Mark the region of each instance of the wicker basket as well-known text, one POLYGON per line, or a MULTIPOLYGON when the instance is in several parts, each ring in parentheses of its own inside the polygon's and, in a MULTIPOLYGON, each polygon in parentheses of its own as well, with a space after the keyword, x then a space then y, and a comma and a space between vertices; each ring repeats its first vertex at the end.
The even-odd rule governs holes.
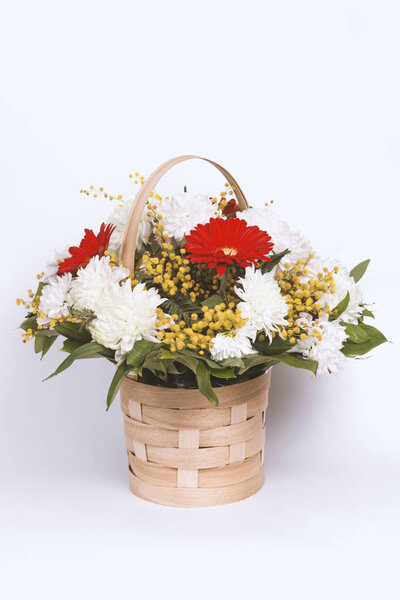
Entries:
MULTIPOLYGON (((263 454, 265 431, 265 418, 270 372, 251 380, 215 389, 219 401, 219 407, 212 406, 198 390, 190 389, 159 387, 138 382, 132 375, 126 378, 121 389, 121 398, 130 471, 130 487, 133 493, 147 500, 162 504, 183 507, 198 507, 216 505, 238 501, 256 492, 264 483, 263 454)), ((133 272, 138 228, 147 200, 163 175, 172 167, 184 161, 195 158, 201 158, 218 169, 230 184, 242 209, 248 208, 248 203, 238 183, 223 167, 210 160, 190 155, 177 157, 168 161, 155 170, 140 189, 131 210, 125 231, 121 254, 122 263, 133 272)))
POLYGON ((160 387, 140 383, 133 377, 126 377, 121 389, 121 405, 124 416, 124 425, 129 464, 130 487, 132 492, 142 498, 156 503, 182 507, 203 507, 233 502, 246 498, 260 489, 264 481, 263 459, 265 435, 265 413, 267 406, 270 371, 252 380, 215 389, 219 399, 219 407, 212 406, 198 390, 160 387))

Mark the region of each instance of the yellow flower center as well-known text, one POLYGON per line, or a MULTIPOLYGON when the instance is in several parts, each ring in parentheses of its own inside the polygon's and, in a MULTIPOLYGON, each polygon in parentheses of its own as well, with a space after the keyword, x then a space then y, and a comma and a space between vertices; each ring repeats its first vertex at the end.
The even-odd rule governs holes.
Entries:
POLYGON ((225 248, 221 248, 222 252, 226 255, 229 256, 233 256, 237 255, 238 251, 236 248, 235 248, 223 247, 225 248))

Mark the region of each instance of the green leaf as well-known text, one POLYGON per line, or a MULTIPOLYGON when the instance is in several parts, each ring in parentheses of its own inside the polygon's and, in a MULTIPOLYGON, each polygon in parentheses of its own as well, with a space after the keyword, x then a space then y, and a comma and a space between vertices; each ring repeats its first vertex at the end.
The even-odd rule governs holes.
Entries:
POLYGON ((196 371, 196 377, 199 390, 209 401, 211 403, 218 406, 218 399, 211 385, 210 378, 210 370, 206 364, 201 361, 198 365, 196 371))
POLYGON ((102 345, 95 342, 90 342, 80 346, 69 355, 50 376, 49 376, 44 380, 47 380, 57 375, 72 365, 75 360, 85 357, 89 356, 93 356, 97 354, 101 354, 106 349, 102 345))
POLYGON ((350 294, 348 291, 346 295, 333 310, 331 315, 329 317, 329 321, 331 321, 335 320, 347 309, 350 299, 350 294))
POLYGON ((59 335, 55 329, 39 329, 35 334, 35 336, 40 337, 53 337, 57 338, 59 335))
POLYGON ((279 337, 277 336, 273 338, 271 344, 267 338, 262 341, 258 340, 253 344, 254 348, 261 354, 267 356, 274 356, 288 351, 288 350, 294 346, 287 340, 286 342, 279 337))
MULTIPOLYGON (((199 353, 194 350, 188 349, 187 348, 180 350, 179 353, 180 354, 193 357, 197 360, 200 360, 205 362, 209 367, 216 368, 220 368, 220 363, 217 362, 213 360, 204 354, 205 355, 199 355, 199 353)), ((231 365, 222 365, 225 366, 233 366, 231 365)))
POLYGON ((362 314, 361 312, 361 317, 369 317, 375 319, 375 318, 374 314, 369 310, 370 309, 364 308, 362 314))
POLYGON ((273 254, 270 255, 270 261, 265 261, 262 266, 261 269, 262 273, 264 274, 273 270, 274 267, 291 251, 287 249, 279 253, 273 254))
POLYGON ((271 367, 278 363, 277 359, 267 356, 253 355, 248 357, 244 357, 242 360, 244 364, 243 368, 239 370, 239 375, 245 372, 249 369, 255 366, 261 365, 265 365, 266 368, 271 367))
POLYGON ((55 326, 55 331, 61 335, 65 337, 70 338, 83 342, 88 342, 92 339, 90 333, 81 327, 79 323, 73 323, 69 321, 64 321, 55 326))
POLYGON ((143 364, 146 358, 154 348, 159 346, 158 343, 147 340, 138 340, 134 345, 131 351, 127 354, 126 359, 127 364, 131 366, 131 368, 137 372, 141 370, 143 364))
POLYGON ((360 325, 344 323, 341 323, 345 328, 346 333, 349 341, 356 343, 360 343, 367 342, 371 339, 370 336, 360 325))
POLYGON ((282 353, 284 354, 274 356, 275 359, 287 365, 292 367, 305 369, 311 371, 315 376, 318 368, 318 362, 314 360, 308 359, 303 358, 301 354, 293 353, 282 353))
POLYGON ((107 406, 106 410, 109 409, 119 390, 127 373, 131 370, 124 362, 117 368, 114 375, 109 388, 107 396, 106 405, 107 406))
POLYGON ((182 355, 181 352, 171 352, 168 350, 164 350, 161 358, 162 360, 167 359, 171 359, 176 362, 185 366, 195 374, 197 369, 199 361, 196 357, 182 355))
POLYGON ((77 349, 79 347, 83 345, 84 343, 77 340, 69 339, 65 339, 62 346, 61 351, 65 352, 70 353, 77 349))
POLYGON ((147 369, 153 373, 157 376, 162 378, 166 378, 167 374, 166 362, 161 360, 160 359, 162 354, 162 350, 159 346, 157 349, 148 354, 143 363, 142 369, 147 369))
POLYGON ((58 336, 47 337, 41 336, 37 336, 36 334, 35 338, 35 342, 34 347, 36 353, 42 352, 41 360, 42 359, 54 343, 56 340, 58 336))
POLYGON ((38 330, 37 329, 37 321, 36 316, 31 316, 26 319, 20 324, 19 328, 24 329, 22 330, 27 331, 28 329, 32 329, 34 331, 38 330))
POLYGON ((195 313, 200 315, 204 314, 202 313, 201 306, 197 304, 192 302, 189 297, 176 295, 172 298, 171 298, 162 304, 161 307, 164 312, 171 315, 176 314, 180 320, 185 320, 186 324, 191 324, 191 314, 195 313))
POLYGON ((43 289, 47 284, 46 282, 40 281, 34 297, 33 302, 36 302, 38 299, 42 294, 43 289))
POLYGON ((244 367, 244 363, 242 359, 238 357, 232 357, 224 359, 223 359, 217 363, 219 368, 232 367, 242 368, 244 367))
POLYGON ((376 347, 388 341, 384 335, 380 331, 373 327, 364 323, 360 322, 359 327, 363 329, 369 336, 369 340, 361 343, 357 343, 350 341, 346 341, 341 351, 346 357, 352 357, 364 355, 376 347))
POLYGON ((205 300, 201 302, 201 305, 210 308, 214 308, 215 306, 224 302, 223 298, 217 294, 211 296, 205 300))
POLYGON ((350 275, 354 278, 355 282, 357 282, 362 278, 365 273, 370 262, 370 258, 360 263, 351 270, 350 275))
POLYGON ((224 367, 226 368, 216 369, 211 368, 210 371, 211 375, 218 378, 235 378, 235 373, 234 368, 230 367, 224 367))

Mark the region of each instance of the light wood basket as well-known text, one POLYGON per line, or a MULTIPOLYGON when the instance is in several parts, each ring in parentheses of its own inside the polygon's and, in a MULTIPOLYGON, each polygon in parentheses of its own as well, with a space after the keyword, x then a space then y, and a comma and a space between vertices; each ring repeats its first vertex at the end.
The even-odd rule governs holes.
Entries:
MULTIPOLYGON (((234 502, 250 496, 262 487, 264 480, 263 458, 265 435, 265 416, 270 378, 270 371, 252 380, 215 389, 220 404, 216 408, 196 389, 158 387, 138 382, 133 374, 126 377, 121 388, 121 399, 129 464, 130 487, 132 492, 142 498, 156 503, 180 507, 204 507, 234 502)), ((138 229, 147 200, 163 175, 172 167, 189 159, 200 158, 217 168, 230 184, 242 209, 248 208, 248 203, 237 181, 222 167, 209 159, 188 155, 170 159, 153 172, 140 189, 131 210, 125 231, 121 254, 121 259, 125 266, 134 272, 136 242, 138 229)))
POLYGON ((130 489, 137 496, 156 503, 180 507, 204 507, 234 502, 252 495, 262 487, 264 480, 264 470, 265 414, 267 406, 270 371, 252 380, 214 389, 220 401, 218 407, 213 406, 198 390, 190 389, 158 387, 139 382, 132 376, 126 377, 121 389, 121 405, 124 417, 124 425, 129 464, 130 489))

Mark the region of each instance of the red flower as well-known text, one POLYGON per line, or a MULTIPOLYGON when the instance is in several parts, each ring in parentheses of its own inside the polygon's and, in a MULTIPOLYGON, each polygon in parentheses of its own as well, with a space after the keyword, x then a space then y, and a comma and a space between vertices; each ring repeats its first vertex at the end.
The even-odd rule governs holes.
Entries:
POLYGON ((245 221, 237 218, 227 219, 228 220, 211 218, 210 222, 204 225, 200 224, 186 236, 185 248, 189 254, 188 257, 192 262, 207 263, 210 269, 216 266, 218 275, 224 275, 227 265, 236 264, 245 267, 256 264, 258 260, 270 261, 268 256, 273 246, 270 236, 256 226, 247 226, 245 221))
POLYGON ((97 237, 92 230, 85 229, 85 235, 80 243, 79 247, 73 246, 69 248, 71 256, 60 263, 57 274, 61 276, 64 274, 69 272, 75 275, 80 267, 84 268, 94 256, 102 257, 109 246, 110 237, 116 227, 111 224, 106 225, 102 223, 97 237))
POLYGON ((237 212, 242 210, 239 205, 233 197, 224 208, 222 212, 226 216, 232 215, 235 216, 237 212))

